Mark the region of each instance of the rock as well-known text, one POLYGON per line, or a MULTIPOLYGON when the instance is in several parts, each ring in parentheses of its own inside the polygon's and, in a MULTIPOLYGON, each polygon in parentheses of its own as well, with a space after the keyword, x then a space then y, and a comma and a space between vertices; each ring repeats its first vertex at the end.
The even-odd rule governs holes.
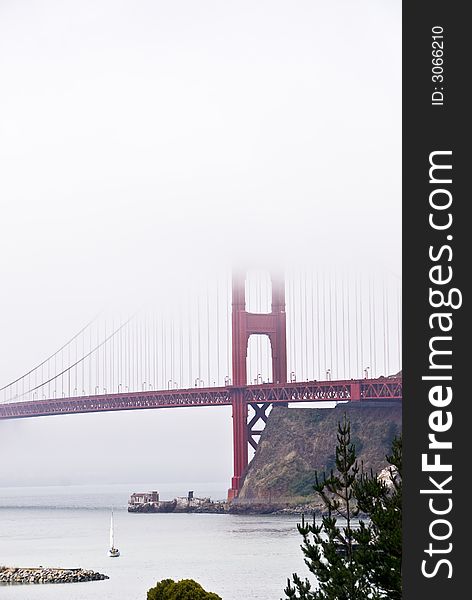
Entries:
POLYGON ((94 571, 81 569, 48 569, 43 567, 33 568, 26 568, 8 567, 2 566, 0 569, 0 583, 5 584, 35 584, 58 583, 67 583, 108 579, 108 576, 94 571))
POLYGON ((346 405, 342 403, 335 408, 296 408, 274 407, 269 417, 253 459, 246 470, 239 495, 232 503, 230 512, 269 512, 269 505, 273 507, 272 512, 294 510, 300 505, 305 505, 302 511, 308 514, 312 505, 318 513, 324 509, 313 489, 314 473, 330 472, 335 465, 335 454, 337 427, 345 413, 350 421, 352 441, 355 445, 359 463, 366 472, 379 472, 387 466, 385 456, 389 453, 393 437, 401 432, 401 406, 393 403, 373 404, 352 402, 346 405))
POLYGON ((394 481, 398 480, 398 470, 393 465, 389 467, 385 467, 377 476, 378 480, 382 481, 386 484, 388 488, 392 489, 394 485, 394 481))

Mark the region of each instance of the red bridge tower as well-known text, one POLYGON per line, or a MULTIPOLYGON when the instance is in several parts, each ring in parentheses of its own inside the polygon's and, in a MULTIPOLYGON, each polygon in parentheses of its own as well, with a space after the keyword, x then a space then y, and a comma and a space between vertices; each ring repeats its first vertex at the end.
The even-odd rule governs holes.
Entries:
POLYGON ((285 305, 285 285, 283 277, 271 274, 272 290, 271 313, 251 313, 246 311, 245 290, 246 273, 236 272, 233 275, 232 288, 232 388, 233 441, 234 473, 232 479, 232 486, 228 493, 228 499, 231 500, 238 495, 242 476, 248 464, 248 443, 255 444, 252 440, 252 435, 258 433, 251 429, 255 423, 260 418, 266 421, 265 411, 270 404, 262 406, 254 405, 256 415, 248 425, 248 405, 245 398, 245 389, 248 385, 247 378, 247 354, 249 337, 256 334, 268 336, 271 342, 273 383, 287 383, 286 320, 285 305))

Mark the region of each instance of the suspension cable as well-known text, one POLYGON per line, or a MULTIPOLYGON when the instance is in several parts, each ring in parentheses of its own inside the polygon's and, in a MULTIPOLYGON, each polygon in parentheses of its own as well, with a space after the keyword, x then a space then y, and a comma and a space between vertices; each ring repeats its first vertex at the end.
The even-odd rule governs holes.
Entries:
POLYGON ((0 392, 13 385, 17 383, 22 379, 30 375, 35 371, 44 365, 58 354, 74 341, 96 321, 102 312, 102 311, 96 314, 94 318, 87 323, 84 327, 71 338, 62 346, 59 349, 29 371, 8 384, 0 388, 0 392))
POLYGON ((99 350, 102 347, 111 339, 122 329, 135 317, 137 313, 135 313, 124 323, 115 331, 107 337, 100 343, 84 356, 58 373, 48 380, 43 382, 24 392, 19 396, 20 398, 37 390, 52 382, 60 377, 62 377, 72 369, 85 360, 95 352, 99 350))

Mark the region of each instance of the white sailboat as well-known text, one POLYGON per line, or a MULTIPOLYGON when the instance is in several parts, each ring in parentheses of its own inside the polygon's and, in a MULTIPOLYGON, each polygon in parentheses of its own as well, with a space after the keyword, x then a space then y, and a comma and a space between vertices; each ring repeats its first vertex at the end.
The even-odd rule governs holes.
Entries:
POLYGON ((110 548, 108 552, 108 556, 111 557, 116 557, 120 556, 120 552, 116 547, 115 549, 114 534, 114 528, 113 509, 111 514, 110 531, 110 548))

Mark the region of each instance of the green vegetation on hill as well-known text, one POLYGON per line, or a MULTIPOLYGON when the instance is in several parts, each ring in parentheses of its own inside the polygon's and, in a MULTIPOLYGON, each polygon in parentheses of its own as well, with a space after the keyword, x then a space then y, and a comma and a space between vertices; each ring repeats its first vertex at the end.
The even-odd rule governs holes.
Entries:
POLYGON ((356 450, 351 437, 350 424, 345 415, 343 421, 338 424, 335 468, 330 473, 314 474, 314 490, 320 497, 327 512, 318 522, 308 523, 303 519, 297 528, 303 537, 302 550, 305 564, 315 576, 314 587, 310 580, 294 573, 285 590, 286 598, 292 600, 402 600, 402 440, 400 436, 392 441, 391 453, 386 459, 390 466, 387 479, 373 472, 362 472, 356 458, 356 450), (367 520, 354 521, 361 512, 367 516, 367 520), (337 522, 340 516, 343 522, 337 522))
POLYGON ((276 407, 272 410, 255 455, 248 468, 238 500, 243 503, 248 501, 260 503, 293 504, 312 501, 316 499, 313 489, 313 472, 329 472, 335 465, 336 434, 338 424, 345 412, 351 424, 351 439, 355 446, 359 463, 365 471, 381 472, 387 465, 386 456, 389 452, 394 437, 401 433, 401 405, 374 405, 368 406, 351 403, 339 404, 335 409, 319 408, 294 408, 276 407))

